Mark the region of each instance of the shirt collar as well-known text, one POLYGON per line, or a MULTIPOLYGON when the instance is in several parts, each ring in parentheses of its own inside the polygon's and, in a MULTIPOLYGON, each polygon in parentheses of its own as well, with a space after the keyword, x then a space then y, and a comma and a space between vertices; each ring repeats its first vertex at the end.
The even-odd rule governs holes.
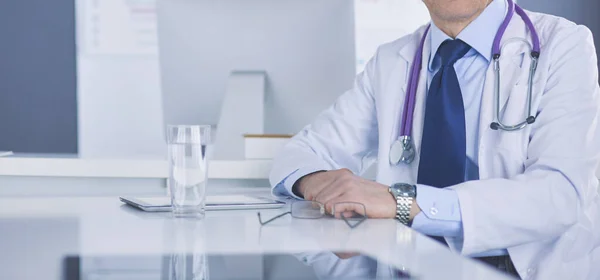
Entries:
MULTIPOLYGON (((490 63, 492 56, 492 50, 493 42, 497 32, 505 18, 508 8, 507 0, 493 0, 480 15, 463 30, 457 37, 469 45, 490 63)), ((444 41, 452 39, 432 23, 431 28, 431 52, 429 60, 429 70, 433 72, 434 66, 434 59, 438 49, 444 41)))

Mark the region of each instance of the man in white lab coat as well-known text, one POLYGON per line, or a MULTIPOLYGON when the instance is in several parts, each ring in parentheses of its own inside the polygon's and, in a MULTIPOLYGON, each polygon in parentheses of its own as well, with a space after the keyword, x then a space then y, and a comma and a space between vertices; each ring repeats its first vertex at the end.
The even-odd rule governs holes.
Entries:
MULTIPOLYGON (((554 16, 527 12, 539 36, 541 51, 536 74, 533 79, 532 110, 535 121, 521 130, 509 132, 489 128, 495 120, 496 107, 494 66, 492 52, 494 39, 512 5, 508 0, 424 0, 432 18, 431 27, 423 26, 413 33, 381 47, 356 79, 354 88, 345 93, 327 110, 292 139, 275 161, 271 176, 274 194, 322 202, 330 213, 336 202, 350 201, 364 204, 369 218, 397 218, 418 231, 445 241, 453 251, 479 259, 507 272, 528 279, 597 279, 600 261, 600 201, 595 173, 600 159, 600 131, 599 122, 600 94, 596 54, 591 32, 586 28, 554 16), (424 44, 413 118, 412 137, 417 155, 410 164, 394 162, 393 147, 399 136, 405 113, 404 108, 411 68, 423 36, 424 44), (377 163, 377 181, 366 180, 359 176, 375 158, 377 163)), ((532 61, 528 44, 533 44, 531 33, 521 16, 513 16, 501 41, 499 106, 501 121, 510 124, 519 123, 527 117, 529 71, 532 61)))

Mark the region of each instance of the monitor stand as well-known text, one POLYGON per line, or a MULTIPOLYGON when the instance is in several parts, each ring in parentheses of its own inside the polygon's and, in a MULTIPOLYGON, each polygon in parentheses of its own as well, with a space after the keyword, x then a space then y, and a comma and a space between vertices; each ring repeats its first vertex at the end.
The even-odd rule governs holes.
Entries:
POLYGON ((233 71, 230 75, 228 79, 225 95, 221 109, 220 116, 216 130, 216 135, 213 158, 215 160, 244 160, 244 134, 264 134, 264 123, 266 80, 267 76, 265 71, 233 71))

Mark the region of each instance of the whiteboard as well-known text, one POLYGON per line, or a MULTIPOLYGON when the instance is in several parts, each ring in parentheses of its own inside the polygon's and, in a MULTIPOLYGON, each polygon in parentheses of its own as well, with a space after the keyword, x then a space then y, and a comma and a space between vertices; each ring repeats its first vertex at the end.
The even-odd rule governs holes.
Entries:
POLYGON ((158 61, 155 0, 76 0, 77 19, 78 65, 78 91, 79 153, 81 157, 104 158, 165 158, 166 147, 163 135, 162 107, 158 61))

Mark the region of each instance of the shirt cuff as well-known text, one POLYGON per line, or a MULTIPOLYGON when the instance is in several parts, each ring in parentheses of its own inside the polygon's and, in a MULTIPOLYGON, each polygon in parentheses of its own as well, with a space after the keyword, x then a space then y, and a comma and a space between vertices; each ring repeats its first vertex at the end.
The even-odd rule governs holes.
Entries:
POLYGON ((456 191, 449 189, 437 188, 424 185, 417 185, 417 195, 416 200, 419 207, 422 211, 421 213, 431 220, 436 220, 462 223, 459 200, 456 191))
POLYGON ((449 221, 437 220, 429 219, 422 211, 414 218, 411 227, 415 230, 423 234, 431 236, 455 237, 462 236, 462 222, 449 221))

